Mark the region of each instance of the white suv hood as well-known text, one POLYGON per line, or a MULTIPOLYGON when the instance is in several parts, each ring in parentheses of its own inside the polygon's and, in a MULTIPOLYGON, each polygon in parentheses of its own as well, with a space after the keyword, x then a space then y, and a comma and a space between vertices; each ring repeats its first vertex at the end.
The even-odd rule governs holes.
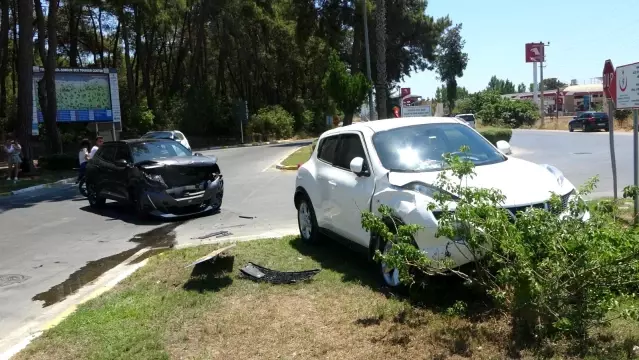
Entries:
MULTIPOLYGON (((555 176, 542 166, 520 159, 509 157, 508 160, 495 164, 478 166, 474 168, 475 174, 472 178, 468 177, 463 180, 466 186, 478 188, 491 188, 499 190, 506 196, 505 206, 525 205, 547 201, 553 191, 561 196, 575 188, 568 180, 564 180, 563 186, 560 187, 555 176)), ((412 182, 420 182, 431 185, 435 185, 440 171, 433 172, 411 173, 394 172, 390 171, 388 177, 390 184, 400 187, 412 182)), ((453 179, 451 174, 449 178, 453 179)))

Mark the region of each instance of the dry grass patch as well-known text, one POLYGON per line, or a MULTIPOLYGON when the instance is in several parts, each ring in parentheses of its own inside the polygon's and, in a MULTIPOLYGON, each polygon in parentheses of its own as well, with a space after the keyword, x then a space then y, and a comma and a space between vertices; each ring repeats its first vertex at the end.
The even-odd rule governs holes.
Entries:
POLYGON ((312 246, 302 244, 298 238, 287 238, 241 243, 229 252, 235 257, 224 257, 224 261, 232 261, 233 272, 216 276, 198 275, 192 277, 185 265, 216 248, 208 246, 166 252, 150 259, 149 263, 110 292, 90 301, 56 327, 48 331, 30 345, 15 359, 226 359, 367 359, 499 359, 508 357, 510 324, 503 316, 487 316, 482 298, 464 291, 459 282, 451 278, 433 282, 420 295, 420 303, 394 295, 380 287, 373 270, 363 258, 333 242, 312 246), (274 285, 259 283, 237 277, 238 269, 249 261, 278 270, 323 269, 312 281, 293 285, 274 285), (460 316, 448 314, 454 302, 460 299, 466 301, 469 309, 460 316))

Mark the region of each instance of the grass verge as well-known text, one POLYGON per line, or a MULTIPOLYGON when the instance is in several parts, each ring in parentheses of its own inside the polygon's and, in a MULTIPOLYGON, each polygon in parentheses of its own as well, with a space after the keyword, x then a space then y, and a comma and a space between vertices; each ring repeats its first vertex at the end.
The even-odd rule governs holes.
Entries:
POLYGON ((5 168, 0 174, 0 194, 38 185, 52 183, 64 179, 72 177, 77 177, 77 171, 75 170, 54 171, 42 170, 38 174, 30 176, 20 177, 18 182, 13 183, 13 181, 7 180, 8 173, 5 168))
POLYGON ((309 159, 313 150, 311 144, 306 146, 302 147, 290 155, 282 161, 282 165, 287 166, 296 166, 305 162, 309 159))
MULTIPOLYGON (((185 265, 216 248, 207 246, 171 251, 151 258, 148 264, 111 291, 83 305, 73 314, 29 345, 16 359, 166 359, 173 358, 206 359, 342 358, 351 359, 458 359, 464 358, 483 359, 508 358, 510 324, 506 317, 484 312, 483 298, 473 297, 455 278, 433 281, 421 296, 419 304, 393 295, 379 287, 374 272, 365 260, 337 244, 330 242, 314 246, 305 245, 296 237, 240 243, 230 251, 234 257, 233 272, 220 276, 192 275, 185 265), (261 284, 237 277, 238 269, 249 261, 278 270, 323 269, 312 281, 293 285, 277 285, 261 284), (456 300, 465 300, 469 308, 456 315, 451 310, 456 300)), ((601 358, 618 358, 628 347, 620 341, 638 333, 637 327, 623 326, 602 334, 605 343, 595 345, 605 355, 601 358)), ((531 358, 532 354, 523 354, 523 358, 531 358)))

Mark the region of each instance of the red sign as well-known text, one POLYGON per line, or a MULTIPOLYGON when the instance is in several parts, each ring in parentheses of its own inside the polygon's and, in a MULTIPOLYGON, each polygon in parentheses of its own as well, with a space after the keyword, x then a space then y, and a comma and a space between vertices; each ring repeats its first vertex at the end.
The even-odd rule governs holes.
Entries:
POLYGON ((544 43, 525 43, 526 57, 526 63, 535 62, 544 62, 544 43))
POLYGON ((403 97, 411 94, 411 88, 401 88, 401 97, 403 97))
POLYGON ((606 60, 604 65, 603 72, 603 87, 606 98, 611 99, 616 102, 616 88, 617 90, 616 81, 616 72, 611 60, 606 60))

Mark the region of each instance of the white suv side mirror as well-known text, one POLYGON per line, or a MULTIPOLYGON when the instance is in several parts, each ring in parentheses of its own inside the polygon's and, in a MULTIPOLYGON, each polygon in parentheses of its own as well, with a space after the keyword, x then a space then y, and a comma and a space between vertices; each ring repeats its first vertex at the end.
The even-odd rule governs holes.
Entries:
POLYGON ((505 155, 511 155, 512 153, 511 147, 509 143, 508 142, 503 140, 499 140, 496 144, 497 149, 505 155))
POLYGON ((354 173, 359 176, 362 172, 364 167, 364 159, 361 157, 356 157, 351 160, 350 165, 350 170, 354 173))

